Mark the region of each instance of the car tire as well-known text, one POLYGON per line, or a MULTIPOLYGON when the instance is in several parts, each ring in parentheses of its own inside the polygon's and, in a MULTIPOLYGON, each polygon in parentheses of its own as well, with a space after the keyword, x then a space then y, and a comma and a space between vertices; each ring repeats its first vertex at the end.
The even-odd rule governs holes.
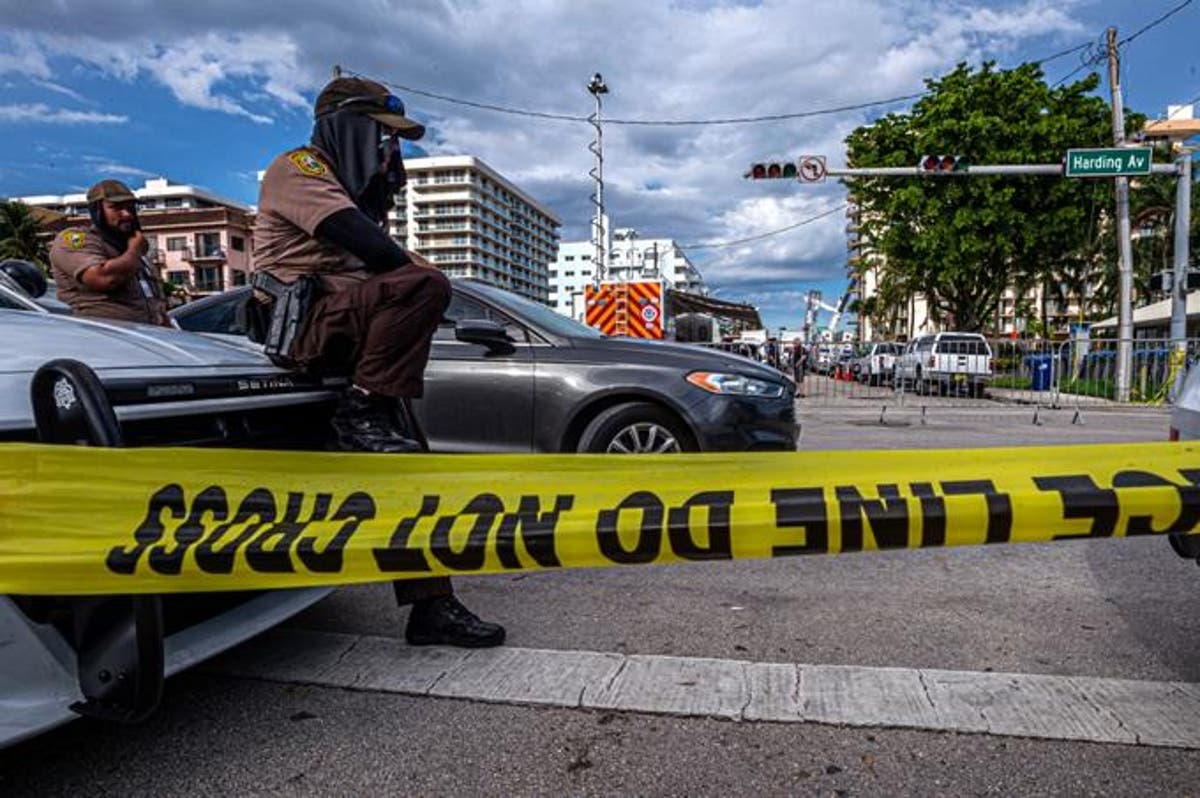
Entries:
POLYGON ((633 402, 616 405, 601 412, 589 422, 580 438, 577 450, 581 452, 600 453, 623 453, 634 454, 694 452, 700 450, 691 434, 677 417, 657 405, 643 402, 633 402))

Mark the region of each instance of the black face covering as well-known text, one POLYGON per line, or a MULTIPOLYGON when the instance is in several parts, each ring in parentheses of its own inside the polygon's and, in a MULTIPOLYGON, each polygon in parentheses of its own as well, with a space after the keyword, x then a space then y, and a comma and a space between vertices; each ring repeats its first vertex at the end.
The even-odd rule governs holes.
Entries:
POLYGON ((370 117, 349 109, 320 116, 315 123, 310 143, 332 159, 335 173, 360 210, 374 221, 382 222, 393 203, 393 196, 404 184, 405 177, 399 151, 388 148, 386 163, 380 144, 383 134, 383 127, 370 117))
MULTIPOLYGON (((88 205, 89 215, 93 224, 100 232, 101 238, 111 246, 121 252, 125 251, 128 245, 128 241, 132 236, 132 231, 128 234, 110 226, 105 219, 102 206, 102 201, 95 201, 88 205)), ((135 210, 133 221, 133 231, 138 230, 140 225, 135 210)))

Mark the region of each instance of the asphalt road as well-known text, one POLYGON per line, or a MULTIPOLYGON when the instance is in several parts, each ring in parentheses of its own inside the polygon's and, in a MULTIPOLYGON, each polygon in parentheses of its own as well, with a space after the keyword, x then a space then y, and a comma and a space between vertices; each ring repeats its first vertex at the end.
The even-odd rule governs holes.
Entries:
MULTIPOLYGON (((304 795, 391 793, 638 794, 747 793, 837 795, 1071 795, 1198 794, 1199 749, 802 723, 742 722, 661 714, 485 703, 477 700, 402 695, 348 681, 348 687, 313 686, 303 675, 261 679, 231 676, 227 665, 171 679, 162 710, 143 726, 118 728, 84 720, 0 754, 0 794, 196 795, 218 793, 304 795)), ((507 624, 511 647, 732 660, 1130 679, 1200 684, 1200 568, 1173 555, 1163 539, 1138 539, 963 549, 855 554, 836 557, 482 577, 458 582, 464 601, 479 613, 507 624)), ((984 411, 947 408, 889 413, 887 426, 858 409, 805 409, 802 448, 912 448, 1163 440, 1167 419, 1158 413, 1088 414, 1079 426, 1068 411, 1042 411, 1036 426, 1025 408, 994 407, 984 411)), ((385 585, 343 589, 289 624, 289 629, 397 638, 404 626, 385 585)))

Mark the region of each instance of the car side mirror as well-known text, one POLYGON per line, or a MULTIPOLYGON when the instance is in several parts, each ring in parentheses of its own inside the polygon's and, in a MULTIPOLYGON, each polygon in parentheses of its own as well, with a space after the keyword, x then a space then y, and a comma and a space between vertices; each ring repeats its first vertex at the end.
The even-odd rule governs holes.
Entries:
POLYGON ((505 329, 505 325, 492 320, 482 319, 463 319, 455 323, 455 337, 459 341, 485 346, 492 352, 512 352, 515 348, 505 329))

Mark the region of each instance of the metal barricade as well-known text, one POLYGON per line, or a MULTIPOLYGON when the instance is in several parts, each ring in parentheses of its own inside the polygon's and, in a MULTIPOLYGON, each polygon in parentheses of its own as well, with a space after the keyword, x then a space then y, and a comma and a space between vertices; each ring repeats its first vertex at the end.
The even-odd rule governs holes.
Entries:
POLYGON ((1110 407, 1161 407, 1171 402, 1175 389, 1189 365, 1195 362, 1200 351, 1200 339, 1187 339, 1184 359, 1174 354, 1175 350, 1171 340, 1163 338, 1137 338, 1129 341, 1131 351, 1130 364, 1129 397, 1127 401, 1119 401, 1117 389, 1117 360, 1120 347, 1118 339, 1086 339, 1065 341, 1058 346, 1056 360, 1059 376, 1056 387, 1058 404, 1069 407, 1087 407, 1091 409, 1110 407))
MULTIPOLYGON (((801 349, 790 348, 778 362, 769 362, 797 383, 797 398, 802 406, 868 410, 893 407, 995 410, 1000 407, 1040 409, 1154 408, 1169 404, 1174 386, 1188 365, 1200 358, 1200 339, 1189 339, 1186 364, 1174 356, 1168 339, 1137 339, 1132 342, 1131 390, 1128 403, 1116 401, 1116 339, 1053 341, 1044 339, 984 338, 967 334, 945 333, 923 350, 911 343, 880 341, 848 343, 815 343, 801 349)), ((726 343, 708 345, 764 364, 763 350, 756 344, 726 343)))

